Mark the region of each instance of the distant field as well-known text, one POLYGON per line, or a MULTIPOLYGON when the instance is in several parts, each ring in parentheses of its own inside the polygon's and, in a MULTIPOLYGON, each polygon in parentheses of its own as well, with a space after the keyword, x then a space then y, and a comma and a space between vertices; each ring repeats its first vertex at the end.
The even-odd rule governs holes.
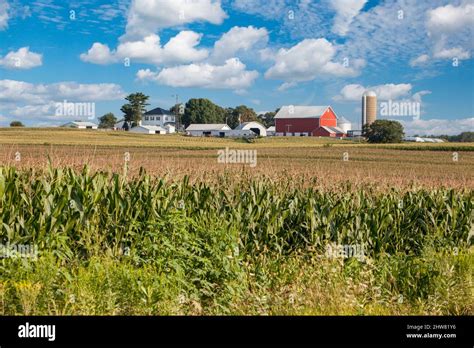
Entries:
POLYGON ((417 186, 432 187, 450 187, 455 188, 474 187, 473 171, 474 167, 474 143, 448 144, 402 144, 378 145, 362 144, 348 140, 306 137, 270 137, 256 140, 252 144, 240 139, 200 138, 173 135, 169 136, 140 135, 123 132, 62 129, 6 129, 0 129, 0 163, 23 167, 43 167, 50 161, 55 166, 72 166, 78 170, 86 164, 93 169, 119 172, 123 170, 125 152, 130 154, 129 173, 136 174, 141 166, 150 173, 175 179, 189 175, 191 180, 214 181, 223 173, 236 180, 246 176, 264 176, 276 179, 288 177, 312 186, 339 185, 346 182, 356 185, 367 185, 405 187, 417 186), (226 148, 257 150, 258 165, 254 168, 241 164, 217 164, 217 151, 226 148), (22 157, 18 162, 14 156, 18 151, 22 157), (458 161, 453 161, 453 152, 457 152, 458 161))
POLYGON ((329 144, 333 146, 341 146, 366 147, 370 148, 418 150, 474 151, 474 143, 431 143, 423 144, 411 143, 374 145, 361 143, 357 141, 326 138, 308 137, 269 137, 258 139, 249 144, 241 139, 206 137, 201 138, 176 135, 148 135, 117 131, 87 130, 80 130, 60 128, 0 128, 0 144, 63 145, 127 146, 132 147, 166 147, 188 149, 210 149, 228 146, 235 148, 244 148, 248 147, 257 148, 319 147, 329 144))

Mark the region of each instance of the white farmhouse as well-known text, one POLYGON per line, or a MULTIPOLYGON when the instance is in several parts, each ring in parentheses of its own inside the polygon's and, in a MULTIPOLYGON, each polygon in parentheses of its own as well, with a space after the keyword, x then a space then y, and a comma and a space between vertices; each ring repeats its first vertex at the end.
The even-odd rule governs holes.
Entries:
POLYGON ((61 126, 61 127, 65 127, 81 129, 98 129, 98 125, 94 123, 85 121, 71 121, 73 122, 69 122, 61 126))
POLYGON ((171 112, 158 107, 145 113, 142 118, 141 125, 146 126, 155 126, 164 127, 169 124, 175 126, 175 121, 176 123, 175 116, 171 112))

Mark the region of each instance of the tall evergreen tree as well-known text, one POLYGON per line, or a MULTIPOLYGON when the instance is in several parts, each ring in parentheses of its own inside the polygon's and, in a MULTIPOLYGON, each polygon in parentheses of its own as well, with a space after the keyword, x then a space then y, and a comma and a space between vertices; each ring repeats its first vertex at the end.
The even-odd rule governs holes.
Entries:
POLYGON ((143 115, 146 111, 146 106, 150 104, 147 103, 149 97, 139 91, 138 93, 134 93, 129 95, 125 98, 129 103, 122 106, 121 110, 124 114, 125 121, 130 123, 134 126, 138 125, 141 120, 143 115))

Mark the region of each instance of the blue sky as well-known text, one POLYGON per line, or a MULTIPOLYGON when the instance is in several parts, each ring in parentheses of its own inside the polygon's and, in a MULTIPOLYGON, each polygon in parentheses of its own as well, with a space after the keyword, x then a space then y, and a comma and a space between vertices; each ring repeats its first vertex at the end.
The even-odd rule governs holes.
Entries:
POLYGON ((395 111, 378 117, 402 121, 408 134, 452 134, 474 130, 474 76, 473 49, 474 1, 349 0, 244 0, 226 1, 206 0, 64 1, 44 0, 28 1, 0 0, 0 125, 7 126, 11 120, 19 120, 30 126, 58 125, 79 117, 55 115, 56 104, 64 101, 94 103, 97 118, 108 111, 120 118, 120 107, 126 94, 140 91, 150 96, 151 107, 170 107, 175 103, 173 95, 178 94, 181 101, 201 97, 207 98, 224 107, 245 104, 259 111, 271 111, 282 105, 331 105, 339 116, 343 116, 353 122, 353 128, 359 128, 361 94, 367 89, 375 90, 381 103, 419 105, 421 114, 397 115, 395 111))

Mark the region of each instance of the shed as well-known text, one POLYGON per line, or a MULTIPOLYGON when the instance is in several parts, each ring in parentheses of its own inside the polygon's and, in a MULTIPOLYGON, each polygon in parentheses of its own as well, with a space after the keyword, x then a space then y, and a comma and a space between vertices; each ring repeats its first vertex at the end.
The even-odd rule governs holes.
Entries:
POLYGON ((186 129, 186 133, 192 136, 214 136, 225 137, 226 135, 232 129, 226 124, 190 124, 186 129))
POLYGON ((256 122, 244 122, 234 129, 237 130, 249 130, 256 134, 258 136, 263 136, 263 137, 267 136, 267 131, 265 127, 260 123, 256 122))
POLYGON ((85 121, 71 121, 73 122, 69 122, 61 126, 61 127, 65 127, 81 129, 98 129, 98 125, 94 123, 85 121))
POLYGON ((158 126, 140 125, 130 129, 129 131, 133 133, 150 134, 165 134, 168 132, 163 128, 158 126))

